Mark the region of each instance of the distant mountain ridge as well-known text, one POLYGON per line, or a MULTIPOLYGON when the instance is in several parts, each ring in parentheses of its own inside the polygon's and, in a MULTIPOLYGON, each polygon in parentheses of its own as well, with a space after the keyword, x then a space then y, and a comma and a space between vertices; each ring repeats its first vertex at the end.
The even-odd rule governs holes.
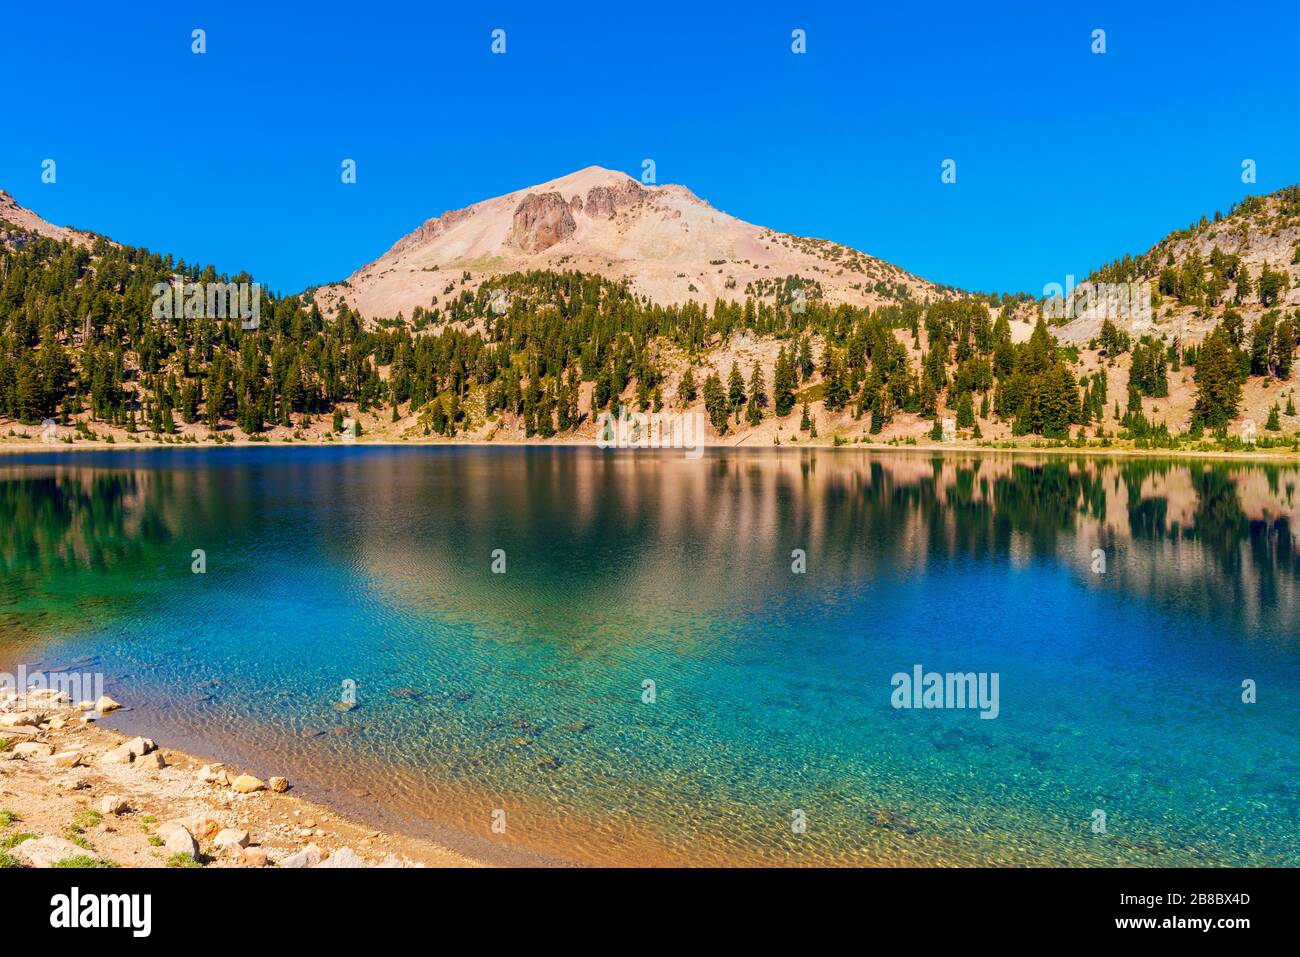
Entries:
POLYGON ((342 300, 368 318, 409 315, 417 306, 429 309, 450 283, 469 272, 471 290, 490 276, 519 271, 574 269, 629 282, 633 291, 661 304, 771 298, 790 276, 800 277, 807 296, 859 306, 914 300, 921 304, 958 295, 958 290, 919 278, 892 264, 837 243, 789 235, 748 223, 716 209, 683 186, 645 184, 623 173, 592 166, 539 185, 515 191, 431 218, 399 241, 379 259, 358 269, 347 281, 317 290, 317 302, 330 311, 342 300))
POLYGON ((1220 450, 1259 439, 1300 449, 1295 352, 1300 340, 1300 187, 1250 199, 1167 237, 1146 253, 1113 261, 1087 278, 1105 284, 1150 284, 1150 308, 1138 322, 1048 312, 1046 302, 1022 295, 959 295, 840 245, 775 233, 719 212, 681 186, 653 186, 596 167, 430 219, 347 281, 289 297, 266 293, 255 325, 187 298, 186 316, 154 314, 158 287, 227 283, 213 267, 115 243, 95 233, 54 226, 0 192, 0 418, 28 427, 49 418, 93 441, 91 425, 111 430, 102 441, 136 441, 141 427, 163 442, 300 439, 332 441, 348 418, 366 417, 366 433, 403 440, 437 437, 510 442, 562 435, 594 441, 600 413, 619 408, 705 412, 717 438, 739 443, 1012 441, 1029 434, 1107 449, 1117 440, 1139 447, 1220 450))

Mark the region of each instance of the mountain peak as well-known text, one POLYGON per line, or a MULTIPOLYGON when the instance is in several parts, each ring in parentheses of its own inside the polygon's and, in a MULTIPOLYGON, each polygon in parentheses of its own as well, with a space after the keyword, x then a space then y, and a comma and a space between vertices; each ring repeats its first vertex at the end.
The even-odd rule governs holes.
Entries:
POLYGON ((595 165, 592 165, 530 188, 534 190, 543 190, 586 189, 594 186, 619 184, 623 182, 636 182, 629 174, 595 165))
POLYGON ((859 305, 914 299, 924 302, 950 292, 851 248, 827 241, 793 236, 742 221, 709 205, 684 186, 648 184, 623 172, 592 165, 538 184, 435 216, 398 241, 383 257, 358 270, 344 283, 325 287, 316 294, 323 309, 333 309, 344 299, 368 318, 410 315, 416 307, 430 308, 458 282, 458 291, 472 291, 495 275, 537 269, 574 269, 628 282, 635 291, 663 305, 720 299, 777 298, 788 292, 792 280, 812 297, 859 305))

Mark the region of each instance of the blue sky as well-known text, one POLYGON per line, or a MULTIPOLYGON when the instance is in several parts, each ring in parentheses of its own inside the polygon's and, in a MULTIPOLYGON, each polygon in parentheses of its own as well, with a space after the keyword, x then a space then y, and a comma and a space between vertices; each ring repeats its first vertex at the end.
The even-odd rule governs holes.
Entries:
POLYGON ((46 218, 255 277, 283 293, 343 277, 432 215, 596 164, 640 175, 642 159, 655 159, 659 182, 681 182, 722 210, 763 226, 847 243, 931 279, 972 289, 1033 291, 1133 250, 1243 197, 1300 181, 1295 54, 1300 39, 1300 7, 1293 3, 998 3, 500 4, 222 3, 97 5, 51 2, 7 5, 1 29, 8 91, 0 124, 0 186, 46 218), (339 182, 343 158, 357 160, 357 184, 339 182), (506 55, 490 53, 492 29, 506 29, 506 55), (207 53, 191 54, 192 29, 206 29, 207 53), (1241 162, 1257 161, 1257 185, 1241 183, 1241 162), (791 30, 806 30, 807 53, 791 53, 791 30), (1090 52, 1092 30, 1106 30, 1106 54, 1090 52), (40 182, 45 158, 57 161, 57 183, 40 182), (956 160, 957 183, 941 183, 941 163, 956 160))

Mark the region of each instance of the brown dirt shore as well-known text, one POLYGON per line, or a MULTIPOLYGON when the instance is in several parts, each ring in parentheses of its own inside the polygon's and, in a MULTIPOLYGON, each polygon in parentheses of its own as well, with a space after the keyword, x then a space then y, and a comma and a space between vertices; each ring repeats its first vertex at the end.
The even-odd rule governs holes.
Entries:
POLYGON ((120 867, 195 866, 178 855, 195 846, 197 862, 207 867, 306 866, 467 867, 485 864, 448 848, 404 835, 383 833, 291 793, 273 791, 274 779, 257 783, 242 779, 239 769, 207 764, 190 755, 96 726, 96 712, 47 695, 21 699, 11 689, 0 694, 0 866, 51 866, 52 862, 76 859, 80 867, 107 862, 120 867), (195 843, 176 833, 182 826, 195 843))

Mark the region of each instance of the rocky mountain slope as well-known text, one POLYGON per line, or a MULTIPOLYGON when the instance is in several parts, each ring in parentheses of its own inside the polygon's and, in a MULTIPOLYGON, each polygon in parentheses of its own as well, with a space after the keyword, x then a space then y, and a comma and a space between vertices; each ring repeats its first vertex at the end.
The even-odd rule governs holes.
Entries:
POLYGON ((89 247, 95 238, 94 234, 81 230, 53 225, 30 210, 22 206, 7 192, 0 190, 0 221, 10 224, 11 229, 0 224, 0 244, 17 242, 23 234, 33 234, 60 241, 68 241, 80 246, 89 247))
POLYGON ((417 306, 428 310, 454 292, 472 291, 493 275, 532 270, 577 270, 631 283, 632 290, 659 304, 712 303, 718 298, 741 301, 748 295, 771 301, 791 300, 799 287, 807 298, 856 305, 876 305, 910 299, 923 303, 953 296, 957 291, 921 279, 891 264, 837 243, 789 235, 751 224, 716 209, 681 185, 645 185, 626 174, 592 166, 531 188, 519 190, 432 218, 396 243, 383 257, 359 269, 347 281, 318 289, 315 300, 329 313, 343 300, 367 318, 409 316, 417 306))
MULTIPOLYGON (((1113 322, 1131 335, 1199 342, 1216 323, 1224 307, 1240 310, 1248 328, 1258 316, 1271 309, 1300 307, 1300 187, 1292 186, 1264 196, 1250 196, 1224 214, 1217 212, 1170 234, 1142 254, 1124 256, 1096 270, 1087 280, 1097 283, 1148 282, 1155 298, 1149 320, 1126 315, 1113 316, 1113 322), (1279 279, 1261 289, 1260 280, 1271 275, 1279 279)), ((1073 315, 1055 332, 1062 342, 1084 345, 1100 335, 1103 316, 1073 315)))

